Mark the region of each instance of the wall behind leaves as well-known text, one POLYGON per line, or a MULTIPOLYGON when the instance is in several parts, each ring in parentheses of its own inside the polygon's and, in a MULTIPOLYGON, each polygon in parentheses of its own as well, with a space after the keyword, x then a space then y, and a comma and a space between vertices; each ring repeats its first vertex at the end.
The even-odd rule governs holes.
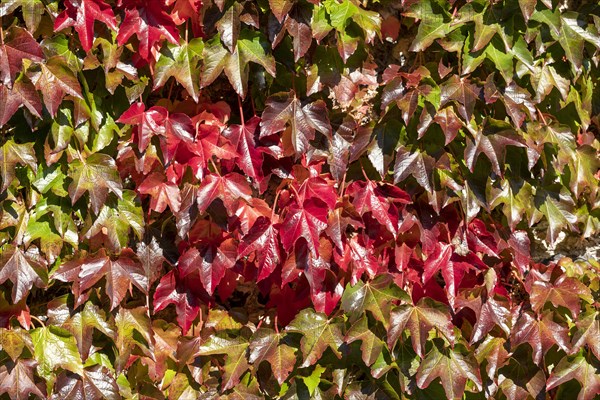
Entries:
POLYGON ((8 398, 95 399, 427 399, 597 399, 600 394, 600 264, 596 258, 533 258, 531 249, 595 242, 600 230, 599 160, 600 142, 600 5, 594 1, 510 0, 491 1, 226 0, 0 0, 0 395, 8 398))

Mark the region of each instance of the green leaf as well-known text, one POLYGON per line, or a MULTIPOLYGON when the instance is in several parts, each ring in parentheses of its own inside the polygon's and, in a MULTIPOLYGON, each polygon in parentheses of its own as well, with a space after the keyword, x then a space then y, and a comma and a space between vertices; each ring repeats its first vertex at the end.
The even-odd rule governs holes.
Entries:
POLYGON ((33 171, 37 171, 37 159, 33 147, 33 143, 18 144, 12 139, 8 139, 2 146, 0 150, 0 175, 2 179, 2 184, 0 191, 3 192, 6 190, 16 177, 15 172, 17 164, 24 166, 29 166, 33 171))
MULTIPOLYGON (((242 337, 229 337, 226 333, 219 333, 211 335, 200 347, 197 354, 202 355, 226 354, 222 384, 224 391, 235 387, 239 384, 241 375, 250 368, 246 354, 249 344, 248 340, 242 337)), ((256 361, 250 356, 250 362, 256 361)), ((274 368, 273 372, 276 372, 274 368)))
POLYGON ((405 15, 412 18, 420 19, 417 34, 412 42, 408 51, 419 52, 424 51, 437 39, 443 38, 451 32, 460 27, 463 23, 457 24, 453 24, 445 21, 448 14, 444 11, 438 11, 437 6, 435 12, 432 5, 433 0, 420 1, 411 5, 410 10, 405 15))
POLYGON ((87 157, 74 160, 69 166, 69 177, 73 180, 67 189, 73 204, 87 191, 90 197, 91 208, 97 215, 104 204, 109 191, 115 194, 122 200, 122 185, 114 159, 109 155, 101 153, 96 153, 87 157))
POLYGON ((462 399, 466 385, 467 380, 471 380, 480 392, 482 389, 482 382, 478 366, 476 361, 472 354, 462 349, 462 346, 458 345, 453 348, 444 347, 440 340, 435 340, 431 349, 421 364, 417 372, 416 378, 418 387, 424 390, 435 378, 440 378, 444 390, 448 399, 462 399))
POLYGON ((0 7, 0 16, 3 17, 13 12, 20 7, 22 15, 28 30, 32 33, 36 31, 44 13, 44 3, 40 0, 2 0, 0 7))
POLYGON ((165 84, 170 77, 174 77, 187 91, 190 96, 197 102, 199 93, 199 84, 200 70, 198 64, 203 51, 204 45, 201 39, 197 38, 187 43, 183 42, 178 45, 168 44, 161 52, 155 67, 153 91, 165 84))
POLYGON ((51 377, 54 371, 59 367, 81 375, 83 374, 83 366, 75 338, 67 330, 54 326, 49 326, 35 329, 30 332, 34 348, 34 357, 39 362, 38 371, 42 377, 47 379, 51 377))
POLYGON ((354 322, 364 314, 366 310, 370 311, 374 318, 382 323, 387 330, 389 327, 390 311, 393 303, 401 300, 405 302, 410 302, 409 296, 395 284, 390 275, 380 275, 372 281, 365 283, 361 281, 357 282, 355 286, 348 284, 342 296, 341 303, 342 309, 351 315, 354 322))
POLYGON ((368 320, 366 316, 363 316, 352 325, 346 334, 345 338, 345 342, 349 344, 360 339, 361 345, 362 358, 366 365, 369 366, 373 365, 380 356, 384 345, 384 342, 368 328, 368 320))
POLYGON ((330 320, 322 313, 317 313, 311 308, 302 310, 286 328, 287 331, 301 333, 303 336, 300 343, 304 361, 300 367, 303 368, 313 365, 320 359, 326 349, 329 348, 340 359, 342 354, 339 349, 343 343, 342 328, 343 324, 338 317, 330 320))
POLYGON ((275 61, 273 57, 266 53, 267 43, 263 36, 258 32, 245 29, 240 32, 240 34, 235 51, 231 53, 221 46, 218 35, 214 37, 211 41, 207 42, 204 51, 204 67, 201 75, 202 79, 202 87, 206 87, 210 84, 224 71, 231 84, 239 95, 244 99, 247 92, 249 69, 248 63, 251 62, 262 65, 270 75, 275 76, 275 61))
POLYGON ((572 359, 568 356, 563 358, 553 370, 547 382, 547 390, 550 390, 572 379, 576 379, 582 386, 577 398, 579 400, 593 400, 600 392, 600 374, 597 373, 597 367, 592 364, 584 356, 580 355, 572 359))

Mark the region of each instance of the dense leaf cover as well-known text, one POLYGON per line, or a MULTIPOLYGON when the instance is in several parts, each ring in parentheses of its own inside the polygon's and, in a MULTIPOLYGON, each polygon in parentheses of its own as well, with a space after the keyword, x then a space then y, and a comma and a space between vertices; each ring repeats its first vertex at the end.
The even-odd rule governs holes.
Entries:
POLYGON ((554 246, 566 236, 584 239, 600 234, 599 154, 600 148, 600 5, 596 2, 539 0, 403 0, 399 1, 317 0, 0 0, 0 242, 0 394, 8 398, 97 399, 298 399, 597 399, 600 393, 600 265, 597 260, 538 260, 529 255, 532 244, 554 246))

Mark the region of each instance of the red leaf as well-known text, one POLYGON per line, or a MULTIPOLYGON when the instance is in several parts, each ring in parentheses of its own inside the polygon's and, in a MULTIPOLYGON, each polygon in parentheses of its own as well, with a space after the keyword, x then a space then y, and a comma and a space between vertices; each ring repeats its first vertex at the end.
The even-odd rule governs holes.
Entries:
POLYGON ((238 257, 242 257, 247 256, 255 251, 258 262, 259 273, 256 281, 261 281, 270 275, 279 263, 281 258, 280 254, 279 245, 280 240, 279 235, 279 231, 271 222, 267 217, 259 217, 247 234, 240 243, 238 249, 238 257))
POLYGON ((149 61, 155 58, 153 53, 159 49, 163 37, 173 44, 179 44, 179 32, 173 20, 166 12, 166 7, 163 0, 144 1, 142 0, 120 0, 118 5, 126 7, 126 12, 125 17, 119 28, 119 32, 117 36, 117 41, 120 46, 124 45, 131 36, 135 34, 139 40, 139 54, 142 59, 149 61))
POLYGON ((167 205, 170 207, 171 211, 176 213, 179 212, 181 204, 181 194, 178 186, 171 182, 168 182, 163 174, 159 172, 154 172, 145 179, 138 187, 138 192, 141 194, 146 194, 151 196, 150 208, 156 212, 161 213, 166 209, 167 205))
POLYGON ((240 198, 250 201, 252 192, 246 179, 241 175, 237 173, 230 173, 224 176, 213 174, 206 176, 199 187, 197 195, 197 200, 198 208, 201 213, 205 211, 216 198, 220 198, 231 214, 235 211, 234 206, 236 201, 240 198))
POLYGON ((80 291, 83 292, 92 287, 104 277, 106 281, 105 290, 111 301, 111 310, 118 306, 125 296, 127 291, 131 289, 131 283, 147 295, 148 279, 141 264, 134 257, 135 255, 132 250, 128 249, 123 250, 118 258, 114 259, 106 255, 104 249, 101 249, 96 256, 81 259, 66 263, 60 266, 54 274, 52 278, 67 282, 72 282, 79 281, 78 286, 74 285, 74 293, 77 298, 80 291))
POLYGON ((237 256, 236 247, 232 239, 227 239, 218 246, 212 243, 198 248, 193 247, 183 253, 179 260, 179 269, 181 277, 186 277, 193 274, 198 274, 203 286, 209 295, 212 295, 223 277, 226 269, 232 268, 235 264, 237 256))
POLYGON ((174 269, 161 278, 154 294, 154 312, 158 312, 165 308, 171 304, 175 305, 177 314, 177 321, 184 334, 187 333, 194 320, 197 316, 200 309, 199 298, 196 293, 198 293, 191 288, 198 287, 200 283, 196 274, 182 279, 174 269))
POLYGON ((521 316, 513 328, 511 339, 511 345, 514 348, 523 343, 529 343, 533 350, 533 359, 537 366, 541 365, 542 358, 555 343, 558 347, 565 351, 569 350, 568 328, 557 323, 552 320, 552 313, 546 313, 539 319, 535 318, 531 312, 524 312, 521 316))
POLYGON ((89 52, 93 45, 94 39, 94 21, 97 20, 103 22, 113 30, 117 31, 117 25, 113 10, 107 3, 102 0, 66 0, 66 9, 60 14, 59 14, 54 22, 54 30, 59 31, 68 27, 74 26, 79 36, 82 47, 85 52, 89 52))
POLYGON ((261 180, 263 176, 262 170, 263 156, 261 152, 256 147, 255 134, 261 118, 254 117, 241 125, 231 125, 223 132, 223 136, 229 140, 238 153, 237 164, 244 173, 256 180, 261 180))
POLYGON ((270 97, 267 101, 265 110, 263 111, 261 125, 261 138, 275 134, 284 130, 289 123, 290 129, 292 147, 298 155, 308 150, 310 140, 315 139, 315 131, 318 131, 327 136, 331 136, 331 129, 326 104, 321 100, 307 104, 303 106, 293 91, 289 93, 279 93, 270 97))
POLYGON ((301 237, 305 238, 313 255, 318 256, 319 239, 319 235, 327 226, 327 213, 326 204, 320 200, 311 198, 307 200, 301 205, 294 203, 290 206, 287 213, 281 229, 281 241, 286 251, 289 251, 296 241, 301 237))
POLYGON ((16 76, 21 70, 24 60, 29 60, 35 62, 43 62, 43 56, 42 50, 39 44, 27 30, 19 27, 12 27, 0 43, 0 81, 4 84, 10 87, 16 76))

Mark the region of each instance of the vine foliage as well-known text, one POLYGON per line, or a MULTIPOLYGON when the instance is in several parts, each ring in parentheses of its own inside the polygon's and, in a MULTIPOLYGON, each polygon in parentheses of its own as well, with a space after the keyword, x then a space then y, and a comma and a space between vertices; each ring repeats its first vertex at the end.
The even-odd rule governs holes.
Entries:
POLYGON ((567 399, 592 400, 600 396, 600 264, 597 259, 532 257, 532 249, 593 241, 600 232, 600 7, 597 2, 542 0, 400 0, 211 0, 0 0, 0 395, 8 398, 95 399, 308 399, 567 399))

